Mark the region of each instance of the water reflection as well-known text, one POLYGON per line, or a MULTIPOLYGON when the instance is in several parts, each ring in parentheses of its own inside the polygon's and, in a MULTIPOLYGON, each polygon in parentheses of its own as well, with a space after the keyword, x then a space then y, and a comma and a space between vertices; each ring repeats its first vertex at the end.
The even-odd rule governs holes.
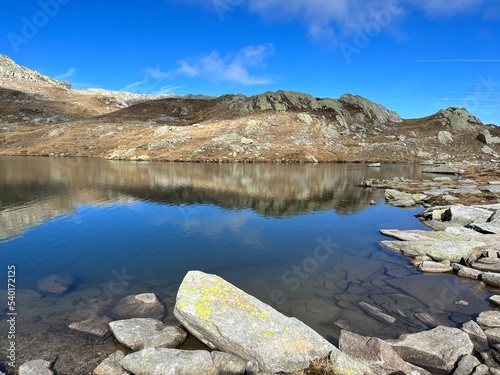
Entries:
POLYGON ((136 200, 143 200, 164 204, 180 205, 213 204, 223 208, 239 210, 249 208, 264 216, 277 217, 303 215, 315 211, 335 210, 342 215, 363 210, 372 199, 380 199, 380 192, 352 187, 367 177, 389 178, 396 176, 414 177, 420 173, 417 166, 387 166, 381 169, 368 168, 362 165, 294 165, 192 164, 158 163, 144 164, 83 159, 2 157, 0 161, 0 239, 18 235, 24 229, 41 223, 53 217, 74 211, 77 206, 83 204, 93 205, 136 200))
MULTIPOLYGON (((380 228, 423 229, 423 225, 412 216, 418 211, 385 206, 382 191, 366 190, 354 186, 365 178, 419 177, 419 167, 396 165, 375 169, 360 165, 259 165, 153 164, 119 163, 101 160, 36 158, 0 158, 0 239, 0 269, 15 263, 18 271, 19 319, 18 352, 36 359, 42 350, 51 350, 59 355, 58 366, 66 366, 59 373, 91 373, 94 357, 80 351, 89 338, 67 333, 67 324, 105 314, 117 299, 126 295, 154 292, 166 306, 171 317, 178 287, 186 272, 194 269, 218 275, 286 314, 300 319, 333 342, 338 338, 340 326, 361 334, 385 338, 427 329, 436 324, 458 326, 488 307, 487 293, 479 282, 462 280, 452 275, 424 275, 413 269, 408 260, 379 246, 380 228), (61 296, 35 292, 38 279, 56 273, 68 274, 76 279, 73 287, 61 296), (387 324, 366 313, 360 302, 375 306, 396 319, 395 323, 387 324), (467 300, 470 306, 455 305, 455 300, 467 300), (379 203, 374 206, 368 205, 372 199, 379 203)), ((116 350, 111 339, 102 346, 102 359, 116 350)), ((5 318, 0 323, 0 335, 8 329, 5 318)))

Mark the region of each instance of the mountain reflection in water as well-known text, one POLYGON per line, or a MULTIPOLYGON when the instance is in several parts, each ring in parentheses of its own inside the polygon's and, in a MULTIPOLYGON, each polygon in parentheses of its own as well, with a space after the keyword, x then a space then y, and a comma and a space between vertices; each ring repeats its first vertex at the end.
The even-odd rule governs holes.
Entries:
POLYGON ((408 210, 385 206, 383 191, 358 188, 357 184, 367 178, 420 178, 420 167, 411 165, 385 165, 381 169, 353 164, 286 165, 254 164, 187 164, 118 162, 84 159, 2 157, 0 163, 0 267, 17 264, 19 289, 36 289, 36 280, 50 274, 68 274, 76 278, 73 287, 62 296, 46 294, 24 306, 24 320, 19 331, 42 332, 42 327, 57 335, 59 326, 106 313, 109 303, 125 295, 153 292, 165 303, 171 318, 177 289, 186 272, 195 269, 216 274, 288 315, 297 317, 332 341, 338 337, 340 325, 359 333, 385 338, 429 328, 429 316, 441 324, 457 326, 488 307, 487 293, 478 282, 460 279, 452 275, 424 275, 412 268, 408 260, 379 246, 380 229, 426 229, 414 216, 420 209, 408 210), (360 302, 365 302, 396 318, 394 325, 373 318, 360 307, 360 302), (122 289, 110 291, 107 286, 118 277, 126 278, 122 289), (457 300, 468 300, 469 306, 455 305, 457 300), (371 199, 378 203, 370 207, 371 199))

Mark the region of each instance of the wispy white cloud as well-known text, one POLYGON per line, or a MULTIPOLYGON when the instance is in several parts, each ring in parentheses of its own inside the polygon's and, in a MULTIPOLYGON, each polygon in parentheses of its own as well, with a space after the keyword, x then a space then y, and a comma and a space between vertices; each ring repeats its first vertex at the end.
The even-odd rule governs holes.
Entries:
POLYGON ((148 78, 159 81, 174 79, 180 77, 199 78, 219 82, 225 82, 246 85, 258 85, 271 83, 272 79, 268 76, 264 75, 260 75, 252 73, 252 68, 261 69, 266 67, 266 61, 269 56, 273 54, 275 49, 272 44, 264 44, 266 45, 249 46, 235 52, 222 55, 216 50, 208 53, 193 57, 186 58, 178 62, 178 67, 172 70, 167 71, 163 71, 159 68, 146 68, 145 72, 148 78))
MULTIPOLYGON (((327 37, 332 38, 350 35, 364 29, 369 22, 377 21, 377 17, 390 15, 389 23, 403 18, 405 14, 416 11, 424 11, 430 17, 452 16, 463 13, 483 13, 487 17, 486 8, 493 6, 486 0, 212 0, 214 10, 219 14, 222 10, 227 13, 237 7, 245 8, 267 19, 274 20, 300 21, 304 24, 312 37, 327 37)), ((197 3, 207 7, 207 0, 185 0, 193 3, 197 3)), ((500 9, 497 9, 497 16, 500 9)))
POLYGON ((454 1, 446 0, 410 0, 411 3, 417 7, 424 9, 429 16, 442 16, 440 15, 452 16, 459 13, 471 11, 471 10, 475 11, 479 10, 480 6, 486 1, 484 0, 452 0, 454 1))
POLYGON ((70 78, 74 76, 76 72, 76 68, 72 67, 71 67, 64 73, 60 75, 54 78, 60 80, 70 78))

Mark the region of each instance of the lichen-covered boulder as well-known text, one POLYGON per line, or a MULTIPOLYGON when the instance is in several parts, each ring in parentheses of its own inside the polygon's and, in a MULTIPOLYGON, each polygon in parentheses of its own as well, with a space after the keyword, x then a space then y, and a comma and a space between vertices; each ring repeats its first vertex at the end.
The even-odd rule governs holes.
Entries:
POLYGON ((217 276, 191 270, 185 277, 178 291, 174 315, 188 330, 199 339, 222 351, 231 353, 247 361, 256 360, 262 372, 276 373, 281 372, 289 373, 307 368, 313 360, 328 356, 333 351, 339 352, 336 348, 317 333, 297 319, 287 317, 269 306, 217 276))

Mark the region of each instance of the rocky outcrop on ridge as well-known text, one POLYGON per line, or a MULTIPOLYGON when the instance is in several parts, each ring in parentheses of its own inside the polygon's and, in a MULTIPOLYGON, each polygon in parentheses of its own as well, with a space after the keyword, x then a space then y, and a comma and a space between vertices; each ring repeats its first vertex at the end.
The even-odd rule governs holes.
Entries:
POLYGON ((71 88, 71 85, 67 82, 57 80, 33 70, 17 65, 12 59, 7 56, 0 54, 0 82, 5 83, 2 81, 24 81, 31 82, 36 84, 40 84, 47 85, 69 89, 71 88))
POLYGON ((401 118, 397 113, 357 95, 346 94, 337 99, 314 97, 308 94, 289 91, 268 92, 250 97, 242 95, 225 95, 217 98, 197 95, 179 96, 155 96, 108 91, 100 89, 72 90, 65 84, 18 66, 8 57, 2 57, 3 64, 0 83, 0 155, 79 156, 134 160, 234 162, 416 162, 431 159, 442 162, 459 161, 485 161, 500 156, 500 143, 492 142, 500 137, 500 129, 485 125, 463 108, 449 108, 427 117, 409 120, 401 118), (490 136, 476 138, 487 131, 490 136))

